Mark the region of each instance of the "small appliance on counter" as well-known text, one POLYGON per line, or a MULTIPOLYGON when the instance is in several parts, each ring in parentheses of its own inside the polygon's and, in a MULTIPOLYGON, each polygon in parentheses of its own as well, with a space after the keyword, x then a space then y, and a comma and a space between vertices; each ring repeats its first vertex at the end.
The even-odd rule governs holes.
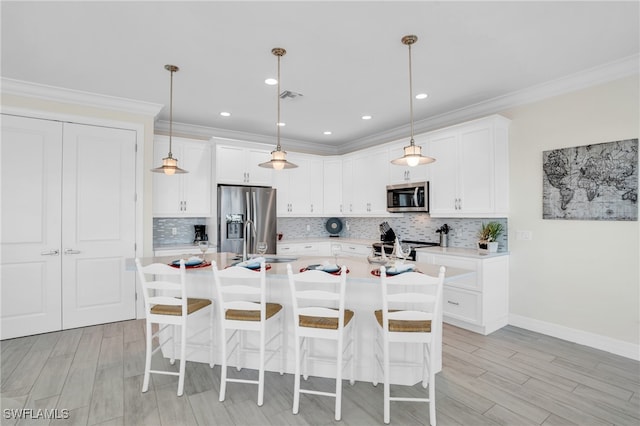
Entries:
POLYGON ((208 241, 208 236, 206 233, 206 225, 194 225, 194 244, 198 244, 201 241, 208 241))
POLYGON ((339 237, 340 232, 342 231, 343 227, 342 221, 338 218, 329 218, 326 223, 325 228, 330 235, 330 237, 339 237))
MULTIPOLYGON (((382 251, 384 250, 385 255, 389 256, 393 253, 396 240, 396 234, 386 221, 380 224, 381 242, 372 244, 373 248, 374 254, 382 256, 382 251)), ((400 243, 407 246, 410 250, 407 259, 415 261, 416 255, 415 249, 419 248, 428 247, 439 246, 439 244, 434 242, 430 242, 406 240, 401 240, 400 243)))

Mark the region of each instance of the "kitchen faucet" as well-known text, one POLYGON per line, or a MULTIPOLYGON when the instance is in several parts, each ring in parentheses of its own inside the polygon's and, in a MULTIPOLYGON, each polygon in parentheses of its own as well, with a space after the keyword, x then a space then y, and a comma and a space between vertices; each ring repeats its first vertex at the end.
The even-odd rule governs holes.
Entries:
POLYGON ((244 237, 243 252, 242 260, 244 261, 248 260, 247 256, 248 234, 247 235, 248 228, 251 228, 253 237, 256 238, 256 230, 255 225, 253 221, 249 219, 247 219, 244 223, 244 229, 243 233, 244 237))

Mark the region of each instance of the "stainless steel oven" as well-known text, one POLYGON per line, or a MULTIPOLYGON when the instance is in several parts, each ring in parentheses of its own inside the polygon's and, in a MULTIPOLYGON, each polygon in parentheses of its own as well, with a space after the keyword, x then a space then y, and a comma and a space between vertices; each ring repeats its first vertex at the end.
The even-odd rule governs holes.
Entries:
POLYGON ((387 211, 392 212, 429 212, 429 182, 417 182, 411 183, 392 185, 386 186, 387 196, 387 211))

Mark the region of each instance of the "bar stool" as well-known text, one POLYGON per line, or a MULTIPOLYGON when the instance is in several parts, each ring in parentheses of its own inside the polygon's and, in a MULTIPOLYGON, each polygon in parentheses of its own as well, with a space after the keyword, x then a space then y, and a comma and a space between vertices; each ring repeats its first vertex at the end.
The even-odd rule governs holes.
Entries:
POLYGON ((294 324, 295 346, 295 360, 293 414, 299 413, 300 393, 335 397, 335 420, 341 420, 341 407, 343 364, 350 364, 350 384, 353 385, 355 381, 354 366, 355 352, 354 329, 355 325, 354 312, 345 308, 346 274, 347 266, 342 266, 340 275, 336 276, 323 271, 311 270, 293 274, 290 263, 287 269, 292 300, 294 324), (336 377, 335 392, 324 392, 301 388, 300 382, 301 366, 304 362, 303 374, 306 381, 308 374, 308 360, 335 360, 336 365, 336 377), (325 356, 311 356, 308 340, 315 338, 333 340, 337 342, 336 358, 329 358, 325 356))
POLYGON ((184 388, 184 381, 187 355, 186 350, 187 346, 200 349, 205 348, 209 349, 209 367, 214 368, 213 309, 212 300, 197 298, 188 298, 186 290, 186 277, 184 260, 181 260, 179 269, 160 263, 156 263, 146 266, 142 266, 140 260, 136 258, 135 261, 143 292, 146 317, 146 354, 145 369, 142 392, 148 391, 150 374, 175 375, 179 377, 177 395, 182 397, 184 388), (174 365, 177 351, 176 328, 180 330, 179 372, 164 370, 151 370, 151 361, 152 355, 159 351, 166 344, 173 343, 173 353, 170 363, 174 365), (189 319, 207 307, 209 316, 208 326, 194 332, 188 335, 188 329, 189 319), (195 343, 187 341, 205 332, 209 331, 208 341, 204 343, 195 343), (169 326, 173 329, 170 337, 160 336, 169 326), (158 331, 154 334, 151 327, 154 323, 159 325, 158 331), (153 350, 153 340, 158 337, 159 345, 153 350), (160 295, 155 294, 157 290, 161 291, 160 295), (152 279, 147 278, 154 275, 152 279))
POLYGON ((225 400, 227 382, 258 384, 258 396, 257 405, 262 407, 264 398, 265 364, 279 352, 280 356, 280 374, 284 375, 284 339, 282 313, 282 305, 275 303, 266 303, 266 265, 262 261, 259 272, 242 267, 234 266, 219 270, 213 261, 212 265, 221 331, 221 379, 219 397, 219 402, 225 400), (252 380, 227 377, 228 358, 235 352, 236 356, 236 369, 241 370, 241 352, 253 351, 259 353, 258 380, 252 380), (259 332, 259 344, 257 348, 244 346, 242 333, 248 331, 259 332), (267 332, 273 322, 275 330, 267 337, 267 332), (278 339, 278 347, 269 349, 275 340, 278 339), (231 346, 231 353, 227 354, 227 345, 231 346), (227 339, 227 330, 232 330, 231 334, 227 339), (235 343, 230 345, 235 337, 235 343), (270 358, 265 358, 268 352, 270 358))
POLYGON ((436 425, 435 397, 434 346, 435 337, 442 332, 441 315, 445 267, 441 266, 437 277, 415 272, 407 272, 391 277, 386 276, 386 270, 383 265, 380 269, 382 298, 382 309, 374 312, 378 325, 376 336, 376 357, 379 368, 382 370, 384 379, 384 424, 390 423, 390 401, 401 401, 429 402, 429 421, 432 426, 436 425), (419 343, 423 349, 423 356, 419 363, 401 362, 392 365, 415 366, 422 368, 422 384, 425 389, 428 385, 428 398, 392 397, 390 393, 390 343, 419 343))

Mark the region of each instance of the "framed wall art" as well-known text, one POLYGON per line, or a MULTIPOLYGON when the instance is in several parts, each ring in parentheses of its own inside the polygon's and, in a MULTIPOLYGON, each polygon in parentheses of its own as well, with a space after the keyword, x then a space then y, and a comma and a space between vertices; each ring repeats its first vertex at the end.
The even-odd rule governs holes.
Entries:
POLYGON ((544 151, 543 156, 543 219, 595 220, 638 221, 638 138, 618 141, 544 151))

